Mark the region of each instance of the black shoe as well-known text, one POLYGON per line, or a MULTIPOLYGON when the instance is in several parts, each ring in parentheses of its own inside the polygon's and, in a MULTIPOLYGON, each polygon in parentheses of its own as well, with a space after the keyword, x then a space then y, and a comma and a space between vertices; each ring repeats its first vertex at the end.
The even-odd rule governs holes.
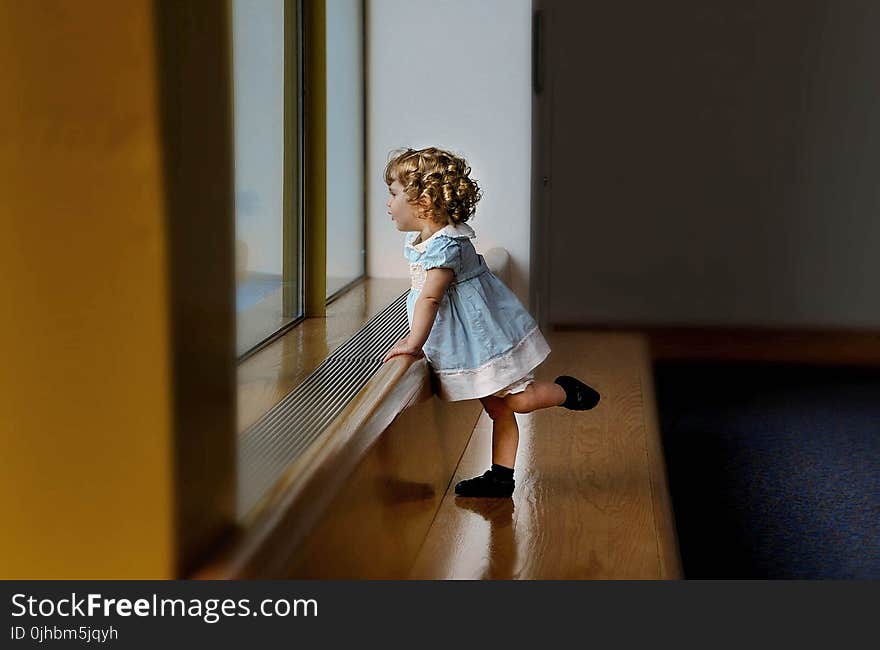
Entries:
POLYGON ((593 408, 600 402, 600 396, 597 391, 575 378, 568 376, 561 376, 553 380, 563 388, 566 394, 566 399, 560 406, 572 410, 588 410, 593 408))
POLYGON ((487 470, 483 475, 476 477, 460 481, 455 487, 455 494, 459 496, 472 497, 492 497, 499 498, 510 497, 514 491, 515 483, 513 479, 506 480, 497 478, 492 472, 492 470, 487 470))

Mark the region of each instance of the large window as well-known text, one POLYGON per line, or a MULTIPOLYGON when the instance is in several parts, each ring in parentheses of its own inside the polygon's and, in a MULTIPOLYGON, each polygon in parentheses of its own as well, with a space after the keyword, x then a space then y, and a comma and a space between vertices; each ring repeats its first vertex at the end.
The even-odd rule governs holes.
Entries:
POLYGON ((301 284, 302 268, 300 179, 301 175, 299 100, 300 40, 297 35, 297 3, 289 0, 232 0, 235 180, 237 353, 243 355, 302 314, 301 284))
MULTIPOLYGON (((334 0, 324 3, 323 39, 311 39, 313 45, 324 40, 324 66, 308 74, 326 75, 326 95, 319 100, 324 119, 314 116, 305 129, 326 128, 326 147, 320 164, 325 174, 326 214, 304 216, 303 141, 310 136, 320 142, 319 132, 303 131, 303 74, 304 26, 302 3, 292 0, 232 0, 235 179, 237 346, 239 357, 274 337, 282 328, 303 317, 305 309, 322 287, 314 278, 320 273, 325 284, 322 299, 332 300, 365 275, 365 252, 364 31, 363 0, 334 0), (326 253, 326 267, 314 266, 310 260, 320 260, 316 252, 326 253), (325 228, 304 228, 315 219, 326 219, 325 228), (326 232, 326 241, 315 237, 319 232, 326 232)), ((318 2, 306 6, 317 11, 318 2)))

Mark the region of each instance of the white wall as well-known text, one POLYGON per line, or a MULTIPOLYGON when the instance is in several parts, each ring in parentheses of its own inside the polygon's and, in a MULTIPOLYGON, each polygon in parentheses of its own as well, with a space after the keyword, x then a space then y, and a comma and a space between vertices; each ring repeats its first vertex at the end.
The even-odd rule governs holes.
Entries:
POLYGON ((628 3, 553 3, 547 53, 553 87, 551 158, 548 308, 550 323, 837 328, 880 327, 880 193, 877 175, 880 164, 880 2, 760 2, 683 0, 672 4, 641 0, 628 3))
POLYGON ((403 234, 398 232, 385 211, 387 192, 382 175, 389 151, 395 148, 437 146, 466 157, 484 194, 470 223, 479 237, 474 242, 480 253, 498 245, 510 251, 512 288, 527 305, 529 266, 531 134, 531 0, 369 0, 367 4, 368 148, 367 188, 368 198, 367 273, 374 277, 407 277, 408 268, 403 257, 403 234))

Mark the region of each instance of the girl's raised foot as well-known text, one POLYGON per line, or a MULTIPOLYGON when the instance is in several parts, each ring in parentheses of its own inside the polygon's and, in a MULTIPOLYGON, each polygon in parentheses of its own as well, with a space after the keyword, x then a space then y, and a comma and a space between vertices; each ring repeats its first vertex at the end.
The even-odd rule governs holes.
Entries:
POLYGON ((596 390, 573 377, 567 376, 559 376, 554 381, 564 389, 566 395, 566 399, 560 406, 572 410, 588 410, 593 408, 600 402, 600 395, 596 390))

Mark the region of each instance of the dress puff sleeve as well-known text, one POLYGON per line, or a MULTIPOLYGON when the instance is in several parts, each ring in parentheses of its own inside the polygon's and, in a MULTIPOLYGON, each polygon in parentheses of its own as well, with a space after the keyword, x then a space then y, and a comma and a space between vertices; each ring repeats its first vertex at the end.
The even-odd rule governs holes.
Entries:
POLYGON ((461 254, 461 245, 456 239, 444 236, 441 236, 429 242, 422 259, 421 262, 425 271, 435 268, 447 268, 452 269, 455 275, 459 275, 461 254))

